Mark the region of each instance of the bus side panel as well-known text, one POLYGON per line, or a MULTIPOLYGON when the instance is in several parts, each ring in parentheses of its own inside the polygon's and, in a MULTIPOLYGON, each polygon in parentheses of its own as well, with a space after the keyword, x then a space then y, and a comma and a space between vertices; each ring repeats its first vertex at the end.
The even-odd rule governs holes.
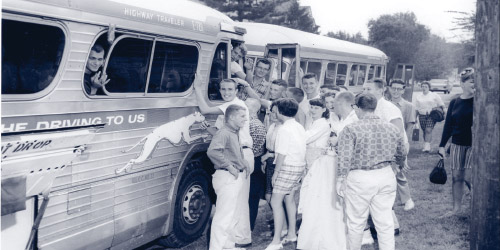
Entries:
POLYGON ((60 191, 51 193, 49 204, 39 229, 38 234, 38 248, 43 249, 104 249, 110 247, 114 233, 114 225, 113 221, 114 207, 114 180, 107 180, 60 191))
MULTIPOLYGON (((193 137, 201 132, 195 121, 187 119, 195 113, 194 108, 176 108, 174 113, 172 108, 161 109, 91 113, 83 113, 79 115, 82 119, 90 117, 99 117, 103 120, 108 120, 102 117, 123 117, 123 123, 110 122, 96 135, 83 154, 74 161, 56 181, 50 202, 40 228, 39 237, 40 248, 61 249, 71 246, 75 249, 101 249, 120 244, 127 241, 131 244, 144 244, 146 239, 160 237, 164 225, 168 218, 170 203, 169 196, 181 162, 190 146, 180 137, 170 137, 185 130, 193 137), (116 170, 124 167, 132 160, 144 154, 150 155, 145 161, 131 166, 130 174, 115 174, 116 170), (166 138, 149 136, 158 132, 157 128, 165 125, 168 131, 166 138), (154 147, 147 151, 144 143, 152 138, 158 139, 154 147), (135 117, 143 114, 141 123, 130 123, 129 117, 135 117), (88 240, 85 244, 77 240, 83 236, 88 240), (124 152, 135 145, 130 152, 124 152), (189 120, 187 124, 183 123, 184 119, 189 120)), ((36 121, 52 121, 78 119, 69 114, 65 115, 47 116, 36 117, 36 121)), ((193 142, 200 143, 201 139, 193 142)))

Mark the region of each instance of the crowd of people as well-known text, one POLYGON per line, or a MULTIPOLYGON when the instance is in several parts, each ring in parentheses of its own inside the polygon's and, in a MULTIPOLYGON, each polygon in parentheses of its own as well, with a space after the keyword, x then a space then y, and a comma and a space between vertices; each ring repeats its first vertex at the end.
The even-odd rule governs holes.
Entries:
MULTIPOLYGON (((219 115, 214 127, 206 121, 201 126, 214 135, 207 153, 216 170, 213 176, 213 186, 217 195, 216 210, 211 226, 210 249, 244 249, 252 244, 251 233, 255 226, 260 197, 264 197, 272 209, 274 222, 274 235, 266 250, 281 249, 287 242, 296 242, 298 249, 361 249, 362 244, 371 244, 375 235, 378 240, 379 249, 395 249, 395 235, 399 235, 399 223, 393 209, 397 194, 406 211, 413 209, 414 205, 405 173, 409 168, 406 158, 409 148, 407 132, 411 130, 416 121, 417 111, 421 124, 426 115, 424 106, 417 108, 401 97, 406 84, 400 80, 394 80, 388 84, 391 95, 390 101, 383 96, 387 83, 381 79, 373 79, 363 84, 363 93, 356 95, 343 88, 324 86, 320 88, 316 75, 308 73, 303 76, 301 88, 290 86, 283 80, 265 81, 272 63, 265 58, 256 63, 255 75, 249 74, 222 80, 220 84, 220 93, 225 102, 218 106, 208 106, 201 86, 194 86, 201 113, 219 115), (302 214, 302 222, 299 231, 296 224, 298 213, 302 214)), ((456 111, 448 111, 442 144, 452 137, 452 155, 456 162, 454 196, 461 194, 467 172, 470 153, 467 135, 457 135, 454 131, 468 125, 454 123, 471 115, 468 101, 453 101, 456 111)), ((463 99, 471 98, 470 90, 463 99)))

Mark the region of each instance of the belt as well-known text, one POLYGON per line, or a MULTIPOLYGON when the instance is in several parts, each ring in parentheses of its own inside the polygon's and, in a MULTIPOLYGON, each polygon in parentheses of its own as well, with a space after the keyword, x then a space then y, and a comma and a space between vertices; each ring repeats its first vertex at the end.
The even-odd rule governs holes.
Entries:
POLYGON ((249 149, 251 147, 246 146, 242 146, 242 149, 249 149))

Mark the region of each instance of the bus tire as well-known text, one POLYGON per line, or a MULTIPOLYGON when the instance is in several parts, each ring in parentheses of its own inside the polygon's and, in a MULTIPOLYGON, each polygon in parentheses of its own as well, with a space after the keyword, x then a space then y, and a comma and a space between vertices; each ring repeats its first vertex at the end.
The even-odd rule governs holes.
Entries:
POLYGON ((179 185, 175 202, 175 206, 173 220, 173 229, 171 233, 159 240, 161 246, 178 248, 186 245, 200 238, 206 228, 211 212, 212 206, 212 202, 209 196, 210 181, 210 177, 207 172, 203 169, 199 160, 193 160, 187 165, 179 185))

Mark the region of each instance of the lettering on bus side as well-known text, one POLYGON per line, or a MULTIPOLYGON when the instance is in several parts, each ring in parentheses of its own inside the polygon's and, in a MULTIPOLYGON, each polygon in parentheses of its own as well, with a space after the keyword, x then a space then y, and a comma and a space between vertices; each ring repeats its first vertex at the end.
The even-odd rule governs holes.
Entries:
POLYGON ((8 155, 13 153, 30 151, 35 150, 40 150, 46 147, 52 143, 52 140, 30 140, 32 141, 28 141, 20 142, 20 141, 11 143, 9 142, 1 146, 2 155, 6 155, 4 157, 8 155))
POLYGON ((133 124, 140 124, 146 122, 146 114, 142 113, 133 113, 126 115, 109 115, 102 117, 99 116, 95 117, 87 117, 68 119, 42 120, 32 120, 32 122, 2 123, 1 126, 1 133, 24 131, 22 130, 33 129, 39 130, 81 126, 101 124, 102 123, 106 123, 107 126, 125 126, 133 124))

